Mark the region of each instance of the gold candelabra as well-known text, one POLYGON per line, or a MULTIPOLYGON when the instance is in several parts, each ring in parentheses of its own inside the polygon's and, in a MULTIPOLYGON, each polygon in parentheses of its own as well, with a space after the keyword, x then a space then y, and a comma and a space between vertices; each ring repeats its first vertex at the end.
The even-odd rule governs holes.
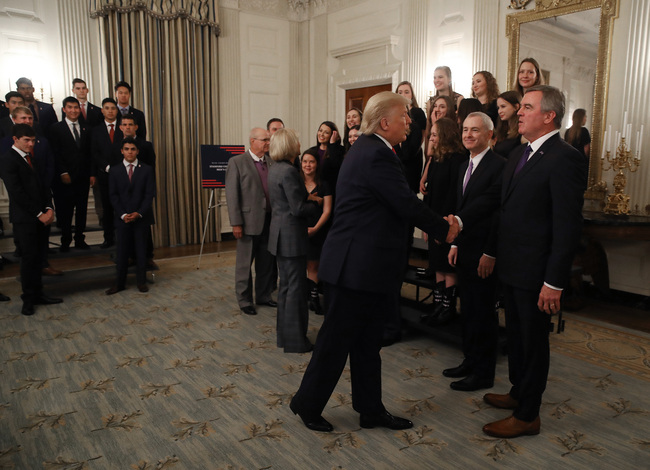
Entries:
MULTIPOLYGON (((626 138, 621 136, 620 143, 615 151, 615 157, 612 156, 609 150, 605 152, 601 160, 601 164, 603 171, 612 170, 618 172, 614 177, 613 183, 615 190, 613 194, 608 195, 607 199, 607 203, 604 209, 604 213, 619 215, 628 215, 630 212, 630 196, 624 193, 627 181, 624 170, 628 170, 632 173, 637 171, 640 165, 639 153, 634 157, 629 147, 626 143, 626 138), (609 164, 608 168, 605 164, 609 164)), ((636 152, 640 152, 639 148, 636 152)))

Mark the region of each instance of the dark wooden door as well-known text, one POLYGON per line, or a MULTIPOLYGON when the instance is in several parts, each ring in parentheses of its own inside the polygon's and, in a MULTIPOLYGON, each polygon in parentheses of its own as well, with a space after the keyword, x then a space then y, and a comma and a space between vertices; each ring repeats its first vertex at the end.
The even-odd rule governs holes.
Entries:
POLYGON ((360 88, 346 90, 346 114, 351 108, 355 107, 363 111, 365 105, 370 97, 382 91, 391 91, 391 84, 389 84, 360 88))

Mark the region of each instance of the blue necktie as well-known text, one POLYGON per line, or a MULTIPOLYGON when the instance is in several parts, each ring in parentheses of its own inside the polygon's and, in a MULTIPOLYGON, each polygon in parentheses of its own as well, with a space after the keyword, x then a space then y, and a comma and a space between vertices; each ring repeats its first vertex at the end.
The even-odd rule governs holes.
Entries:
POLYGON ((528 160, 532 152, 532 146, 528 145, 522 156, 515 169, 513 177, 514 176, 516 176, 520 171, 528 160))

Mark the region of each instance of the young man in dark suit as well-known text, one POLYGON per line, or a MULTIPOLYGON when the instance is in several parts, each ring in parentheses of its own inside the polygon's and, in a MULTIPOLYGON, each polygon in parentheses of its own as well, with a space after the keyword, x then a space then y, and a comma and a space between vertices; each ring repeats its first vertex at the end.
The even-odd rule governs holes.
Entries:
POLYGON ((21 77, 16 81, 17 91, 23 96, 25 105, 31 110, 34 116, 34 121, 39 124, 40 128, 44 135, 48 135, 51 126, 58 121, 58 119, 53 107, 51 104, 36 100, 34 97, 34 88, 31 80, 25 77, 21 77))
POLYGON ((470 159, 461 165, 458 181, 456 215, 464 227, 448 255, 450 265, 456 267, 459 282, 464 360, 460 366, 443 370, 443 376, 462 379, 449 384, 452 389, 462 391, 472 391, 493 386, 496 366, 498 339, 498 318, 495 308, 495 295, 496 287, 495 272, 498 211, 500 200, 503 170, 506 160, 492 152, 489 146, 493 133, 493 123, 489 116, 480 111, 468 115, 463 124, 463 144, 470 153, 470 159))
POLYGON ((540 430, 539 411, 548 376, 550 351, 549 344, 550 315, 559 312, 562 290, 569 282, 571 264, 581 236, 583 195, 587 185, 588 163, 578 151, 561 139, 559 133, 565 108, 565 98, 561 91, 551 86, 536 86, 528 89, 522 100, 519 112, 519 133, 530 143, 512 151, 504 171, 498 238, 498 273, 505 293, 509 375, 512 386, 508 394, 485 394, 484 400, 495 407, 515 410, 510 417, 485 425, 482 430, 488 435, 504 438, 538 434, 540 430))
POLYGON ((116 101, 112 98, 105 98, 102 102, 101 112, 103 117, 102 121, 92 129, 91 138, 91 156, 92 160, 90 184, 98 188, 102 209, 102 224, 104 241, 99 248, 106 249, 114 245, 115 239, 114 214, 109 195, 109 173, 110 167, 122 161, 121 146, 123 135, 117 122, 118 111, 116 101))
MULTIPOLYGON (((72 82, 72 93, 78 100, 80 104, 80 109, 81 113, 79 117, 79 122, 90 130, 101 123, 103 120, 103 116, 100 108, 89 102, 87 98, 89 90, 85 81, 79 78, 75 78, 72 82)), ((63 117, 65 119, 65 112, 63 117)))
POLYGON ((18 106, 24 106, 24 99, 18 92, 12 91, 5 95, 6 102, 2 104, 3 109, 7 111, 7 115, 1 118, 0 119, 0 138, 7 137, 11 138, 14 122, 11 116, 11 112, 18 106))
POLYGON ((385 316, 392 313, 402 280, 403 266, 407 248, 408 230, 413 224, 429 233, 432 238, 451 242, 460 231, 455 218, 449 222, 432 212, 410 189, 393 147, 406 139, 410 122, 406 98, 391 92, 382 92, 371 97, 366 106, 361 129, 363 133, 346 156, 339 175, 334 220, 322 250, 319 278, 324 282, 328 309, 317 338, 312 357, 301 384, 290 405, 292 411, 300 417, 309 429, 328 432, 334 428, 321 415, 340 377, 349 355, 351 368, 352 406, 360 415, 360 426, 364 428, 382 427, 397 430, 413 427, 412 421, 391 415, 383 405, 381 395, 381 350, 385 316))
POLYGON ((78 99, 72 97, 68 97, 63 100, 63 108, 66 115, 65 119, 52 125, 50 133, 50 140, 55 157, 56 169, 56 175, 54 179, 53 190, 58 213, 58 222, 62 231, 60 252, 67 252, 73 238, 72 231, 72 219, 75 214, 75 248, 86 250, 90 248, 85 241, 84 233, 86 226, 88 194, 89 194, 91 166, 90 147, 90 136, 86 127, 79 122, 80 110, 78 99))
POLYGON ((36 139, 35 131, 28 124, 16 124, 13 129, 14 146, 0 158, 0 174, 6 186, 10 201, 10 216, 15 236, 18 240, 22 249, 20 272, 22 288, 22 315, 34 315, 34 305, 60 303, 63 299, 48 297, 43 292, 41 275, 43 246, 46 235, 45 228, 54 221, 54 213, 51 195, 40 174, 37 161, 31 157, 36 139))
POLYGON ((115 97, 118 107, 119 112, 118 115, 118 125, 121 121, 121 117, 126 115, 131 114, 135 117, 136 122, 138 126, 137 135, 141 139, 146 140, 147 133, 144 113, 130 105, 132 90, 130 84, 124 81, 120 81, 114 86, 115 93, 115 97))
POLYGON ((146 281, 146 238, 151 226, 154 222, 152 206, 155 189, 153 170, 150 166, 138 161, 138 149, 136 141, 132 138, 125 138, 122 142, 121 152, 124 158, 122 163, 112 166, 109 172, 110 197, 115 213, 115 221, 117 237, 117 279, 115 285, 106 291, 106 295, 112 295, 125 289, 129 257, 131 252, 135 250, 136 266, 136 279, 137 287, 140 292, 145 292, 149 290, 146 281))

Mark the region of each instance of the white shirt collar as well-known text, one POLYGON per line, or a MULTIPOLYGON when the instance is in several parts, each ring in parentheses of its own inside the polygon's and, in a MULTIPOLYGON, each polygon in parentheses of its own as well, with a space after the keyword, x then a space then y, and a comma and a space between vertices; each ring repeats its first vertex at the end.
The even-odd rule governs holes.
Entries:
POLYGON ((532 150, 531 155, 531 156, 550 138, 556 134, 559 133, 559 129, 550 132, 540 137, 534 141, 529 143, 530 146, 532 150))
POLYGON ((474 172, 482 160, 483 157, 485 156, 489 149, 489 147, 485 147, 487 148, 481 152, 477 155, 473 157, 469 157, 471 158, 472 166, 472 173, 474 172))
POLYGON ((25 158, 26 155, 28 155, 27 153, 21 150, 14 145, 13 144, 12 149, 13 149, 21 155, 21 157, 25 158))
POLYGON ((111 129, 107 126, 113 125, 115 130, 117 129, 117 120, 113 122, 109 122, 105 120, 105 124, 107 128, 108 129, 110 130, 111 129))
POLYGON ((74 122, 68 119, 68 117, 66 117, 65 120, 69 127, 72 128, 73 123, 74 124, 79 125, 79 121, 78 120, 74 122))
POLYGON ((127 162, 124 158, 123 161, 123 163, 125 167, 127 170, 128 172, 128 166, 132 164, 135 166, 133 167, 137 167, 139 163, 137 157, 136 160, 132 163, 127 162))
POLYGON ((249 149, 249 152, 251 156, 255 162, 264 162, 264 158, 263 157, 259 157, 252 152, 253 151, 249 149))
POLYGON ((392 151, 394 150, 393 146, 382 136, 376 133, 374 135, 380 138, 391 150, 392 151))

